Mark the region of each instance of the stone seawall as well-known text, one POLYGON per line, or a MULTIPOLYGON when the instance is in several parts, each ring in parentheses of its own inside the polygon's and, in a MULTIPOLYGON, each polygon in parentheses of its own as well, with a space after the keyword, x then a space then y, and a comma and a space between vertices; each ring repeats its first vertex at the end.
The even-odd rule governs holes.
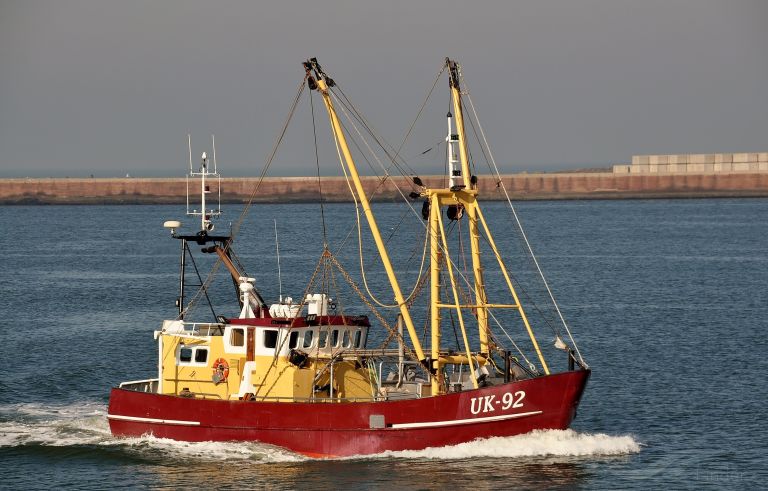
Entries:
MULTIPOLYGON (((723 173, 619 175, 611 173, 561 173, 504 175, 502 179, 513 200, 544 199, 614 199, 631 198, 768 196, 768 172, 749 173, 723 173)), ((45 179, 0 179, 0 204, 80 204, 177 203, 186 201, 187 182, 182 178, 49 178, 45 179)), ((275 177, 264 179, 253 198, 258 202, 299 202, 316 201, 319 195, 317 179, 304 177, 275 177)), ((398 197, 396 183, 405 195, 414 189, 409 180, 399 177, 381 183, 377 177, 364 177, 364 184, 373 200, 392 200, 398 197)), ((257 183, 258 178, 227 178, 221 180, 221 194, 224 202, 243 202, 249 199, 257 183)), ((324 197, 327 201, 350 201, 350 191, 344 178, 323 178, 321 183, 324 197)), ((478 187, 485 200, 506 199, 493 176, 479 176, 478 187)), ((426 186, 441 187, 444 182, 443 177, 421 176, 426 186)), ((215 180, 210 186, 214 195, 219 191, 215 180)), ((195 186, 192 196, 199 195, 195 186)))

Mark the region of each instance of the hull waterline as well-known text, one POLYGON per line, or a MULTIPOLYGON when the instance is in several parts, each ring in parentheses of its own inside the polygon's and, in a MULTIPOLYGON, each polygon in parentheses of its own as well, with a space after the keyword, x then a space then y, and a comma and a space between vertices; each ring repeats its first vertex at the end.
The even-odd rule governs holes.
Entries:
POLYGON ((537 429, 566 429, 575 418, 578 405, 590 374, 590 370, 579 370, 433 397, 407 400, 375 402, 284 402, 194 399, 113 388, 111 394, 108 415, 111 431, 115 436, 134 437, 150 434, 156 437, 187 441, 252 441, 280 446, 301 454, 327 457, 372 454, 388 451, 411 450, 457 444, 480 438, 518 435, 537 429))

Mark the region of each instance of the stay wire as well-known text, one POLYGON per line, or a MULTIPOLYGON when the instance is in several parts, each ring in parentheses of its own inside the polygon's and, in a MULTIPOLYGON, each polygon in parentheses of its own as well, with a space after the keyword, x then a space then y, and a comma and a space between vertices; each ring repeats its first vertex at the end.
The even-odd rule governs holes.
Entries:
MULTIPOLYGON (((352 187, 348 173, 342 157, 337 134, 333 134, 337 153, 345 178, 346 182, 354 201, 356 214, 356 225, 358 233, 358 246, 361 272, 364 285, 367 293, 373 301, 381 307, 386 308, 392 308, 399 307, 399 304, 387 304, 381 301, 370 291, 365 273, 362 243, 362 229, 359 205, 360 203, 359 198, 352 187)), ((425 232, 425 245, 418 277, 421 277, 425 262, 426 252, 426 239, 428 236, 425 232)), ((419 285, 418 278, 413 289, 403 303, 407 303, 417 290, 419 285)), ((349 118, 349 114, 342 108, 344 114, 349 118)), ((342 130, 349 134, 345 129, 342 124, 342 130)), ((352 123, 354 128, 354 121, 352 123)))
POLYGON ((446 66, 447 65, 443 64, 441 69, 438 73, 433 84, 421 106, 414 120, 411 124, 402 142, 395 153, 394 158, 401 158, 400 153, 405 145, 413 130, 427 104, 430 99, 432 94, 445 70, 446 66))
MULTIPOLYGON (((402 176, 407 178, 407 176, 401 167, 397 163, 393 157, 382 144, 381 142, 372 131, 370 127, 362 117, 343 92, 339 89, 341 96, 347 101, 343 101, 340 97, 335 97, 345 115, 349 118, 358 134, 362 139, 362 136, 354 124, 354 121, 350 113, 355 115, 354 119, 357 119, 366 130, 390 159, 392 163, 400 172, 402 176)), ((489 312, 494 321, 510 341, 515 348, 531 367, 532 365, 523 352, 509 335, 496 317, 492 312, 489 312)), ((403 199, 409 207, 414 215, 418 217, 418 214, 409 201, 405 197, 402 191, 393 180, 393 183, 403 199)), ((389 176, 386 169, 379 160, 379 164, 385 172, 385 177, 383 178, 379 177, 379 187, 373 192, 376 193, 389 176)), ((357 208, 358 202, 357 198, 351 187, 348 177, 346 174, 346 169, 344 169, 345 173, 345 177, 347 177, 347 183, 350 188, 350 190, 355 201, 356 208, 357 208)), ((456 272, 471 289, 471 287, 467 277, 460 270, 456 272)), ((357 211, 358 229, 358 240, 360 240, 359 210, 357 211)), ((454 262, 450 257, 446 255, 445 259, 453 263, 454 262)), ((373 299, 380 305, 384 306, 385 305, 373 299)), ((339 152, 338 145, 338 140, 337 143, 337 153, 339 152)), ((362 152, 358 145, 358 151, 362 152)), ((369 147, 368 147, 371 152, 375 155, 369 147)), ((331 92, 333 96, 335 92, 331 92)), ((352 231, 351 229, 348 238, 352 231)), ((348 135, 350 133, 346 131, 348 135)))
POLYGON ((310 91, 310 97, 309 95, 314 141, 314 151, 316 160, 317 176, 321 217, 323 236, 323 242, 324 248, 327 248, 328 241, 327 240, 327 232, 324 211, 324 198, 322 188, 320 172, 319 157, 316 124, 313 99, 314 100, 313 94, 310 91))
POLYGON ((281 132, 272 149, 269 156, 266 161, 259 176, 258 180, 245 206, 238 219, 233 226, 231 235, 233 240, 237 234, 242 224, 265 177, 268 170, 272 163, 283 140, 301 97, 306 86, 307 75, 305 75, 298 89, 290 110, 283 125, 281 132))
MULTIPOLYGON (((270 154, 265 163, 249 198, 240 215, 231 228, 230 239, 224 246, 225 252, 229 251, 232 243, 239 232, 241 226, 266 175, 283 140, 306 85, 307 74, 302 79, 288 114, 283 125, 281 132, 272 149, 270 154)), ((201 295, 205 294, 213 281, 222 263, 221 259, 218 259, 207 276, 205 281, 196 292, 179 317, 184 316, 197 301, 201 295)))
MULTIPOLYGON (((402 168, 397 162, 393 156, 382 143, 380 139, 374 134, 370 126, 354 107, 346 96, 339 87, 339 91, 341 95, 347 101, 343 101, 340 97, 334 97, 339 103, 342 109, 350 120, 353 121, 352 116, 350 116, 350 112, 354 115, 354 119, 357 119, 360 123, 366 130, 390 159, 392 163, 400 172, 403 177, 407 177, 407 175, 402 168)), ((418 216, 418 214, 409 201, 405 197, 402 191, 397 184, 393 182, 399 193, 411 210, 414 215, 418 216)), ((526 358, 523 352, 519 349, 506 331, 503 329, 495 315, 491 314, 491 315, 498 326, 504 331, 506 336, 513 344, 524 358, 526 358)), ((389 175, 388 174, 383 178, 379 177, 380 181, 378 186, 380 187, 389 175)), ((461 276, 465 282, 469 285, 468 280, 465 275, 459 272, 459 276, 461 276)), ((356 208, 358 204, 357 198, 354 192, 352 192, 355 202, 356 208)), ((337 149, 337 153, 339 153, 338 142, 336 140, 337 149)), ((348 180, 348 176, 346 176, 348 187, 350 184, 348 180)), ((386 172, 386 167, 385 169, 379 160, 379 163, 386 172)), ((453 263, 453 260, 449 258, 446 259, 453 263)), ((359 210, 358 212, 358 221, 359 219, 359 210)), ((358 233, 360 233, 359 230, 359 224, 358 227, 358 233)), ((335 92, 331 92, 332 96, 335 92)), ((482 127, 480 127, 481 133, 482 131, 482 127)), ((473 111, 474 113, 474 107, 472 107, 473 111)), ((359 152, 361 150, 358 146, 359 152)), ((350 191, 352 191, 351 186, 350 187, 350 191)), ((345 171, 345 176, 346 174, 346 170, 345 171)))
MULTIPOLYGON (((500 184, 512 213, 516 224, 519 230, 541 278, 558 315, 582 364, 586 364, 575 341, 567 323, 551 290, 530 244, 528 240, 505 185, 501 177, 498 167, 488 144, 486 136, 477 114, 469 92, 467 91, 467 98, 475 119, 477 120, 479 129, 486 147, 495 171, 495 176, 500 184)), ((468 88, 462 76, 462 83, 468 88)))
POLYGON ((337 91, 340 96, 336 96, 337 101, 345 107, 373 139, 376 143, 384 152, 392 163, 404 177, 409 174, 400 166, 405 166, 412 176, 414 172, 404 160, 398 162, 396 157, 392 155, 391 151, 394 150, 385 140, 377 135, 372 126, 352 103, 338 84, 332 92, 335 96, 337 91))
MULTIPOLYGON (((420 117, 446 68, 444 63, 436 76, 433 84, 423 102, 416 116, 410 126, 403 140, 397 150, 384 140, 384 144, 391 149, 389 151, 374 133, 372 127, 351 102, 338 84, 336 86, 342 98, 345 100, 346 104, 355 115, 358 120, 366 129, 376 141, 385 153, 392 163, 402 173, 400 174, 407 178, 407 173, 403 171, 397 162, 398 158, 402 163, 411 173, 411 175, 415 175, 415 172, 401 156, 401 152, 420 117), (394 154, 390 153, 394 149, 394 154)), ((388 172, 389 167, 384 171, 388 172)))

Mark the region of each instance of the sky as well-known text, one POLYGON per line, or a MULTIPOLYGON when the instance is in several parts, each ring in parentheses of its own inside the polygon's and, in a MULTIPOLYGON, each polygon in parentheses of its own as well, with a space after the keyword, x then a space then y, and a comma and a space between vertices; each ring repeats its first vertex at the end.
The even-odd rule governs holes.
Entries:
MULTIPOLYGON (((0 177, 181 176, 186 170, 188 132, 195 156, 210 148, 210 135, 215 133, 218 167, 225 176, 258 176, 278 135, 303 76, 302 61, 314 56, 387 142, 399 147, 447 55, 461 63, 467 86, 495 156, 503 172, 542 171, 623 164, 638 154, 745 152, 768 151, 768 2, 759 0, 630 0, 451 1, 447 0, 330 1, 72 1, 0 0, 0 177)), ((423 175, 442 171, 443 161, 439 152, 420 154, 445 136, 448 80, 442 79, 402 153, 423 175)), ((316 175, 310 101, 306 92, 269 174, 279 176, 316 175)), ((327 143, 321 143, 321 173, 337 175, 339 166, 327 143)), ((316 112, 318 141, 330 141, 327 116, 316 112)), ((315 111, 324 110, 316 98, 315 111)))

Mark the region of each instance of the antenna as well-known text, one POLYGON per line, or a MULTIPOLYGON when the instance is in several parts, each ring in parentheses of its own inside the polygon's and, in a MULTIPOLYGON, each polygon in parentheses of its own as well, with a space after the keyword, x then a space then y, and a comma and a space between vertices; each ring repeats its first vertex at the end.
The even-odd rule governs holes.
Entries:
POLYGON ((193 171, 192 166, 192 161, 191 140, 191 135, 189 132, 187 136, 188 138, 188 159, 189 169, 190 175, 193 171))
POLYGON ((206 193, 208 192, 205 179, 208 172, 207 161, 208 161, 206 152, 203 152, 201 158, 200 178, 201 184, 201 231, 206 231, 210 229, 206 226, 210 223, 208 217, 206 209, 206 193))
POLYGON ((221 178, 217 170, 216 155, 215 142, 215 138, 213 134, 211 135, 212 141, 212 146, 213 160, 214 168, 213 173, 218 179, 218 196, 219 208, 220 210, 221 198, 221 178))
POLYGON ((202 152, 199 170, 197 170, 192 166, 191 153, 191 135, 188 134, 188 144, 189 172, 187 176, 187 216, 200 216, 200 231, 207 233, 214 230, 214 225, 212 219, 218 217, 222 214, 221 205, 221 177, 217 171, 215 152, 215 141, 212 134, 213 168, 211 168, 211 162, 206 152, 202 152), (199 179, 200 184, 199 188, 200 196, 200 210, 194 209, 190 210, 190 195, 191 197, 190 180, 199 179), (209 183, 214 178, 216 182, 217 190, 213 191, 209 183), (216 207, 211 206, 216 201, 218 202, 216 207), (214 193, 219 194, 216 199, 214 193))
POLYGON ((187 214, 189 214, 189 180, 192 173, 192 163, 191 140, 191 135, 189 132, 187 136, 188 138, 188 158, 189 172, 186 177, 186 183, 187 191, 186 196, 187 214))
POLYGON ((275 238, 276 244, 277 260, 278 272, 279 294, 279 303, 283 303, 281 274, 280 263, 279 242, 278 238, 277 225, 276 219, 274 219, 275 238))
POLYGON ((217 174, 216 156, 215 143, 215 139, 213 134, 211 135, 212 141, 212 152, 214 168, 213 171, 214 174, 217 174))

